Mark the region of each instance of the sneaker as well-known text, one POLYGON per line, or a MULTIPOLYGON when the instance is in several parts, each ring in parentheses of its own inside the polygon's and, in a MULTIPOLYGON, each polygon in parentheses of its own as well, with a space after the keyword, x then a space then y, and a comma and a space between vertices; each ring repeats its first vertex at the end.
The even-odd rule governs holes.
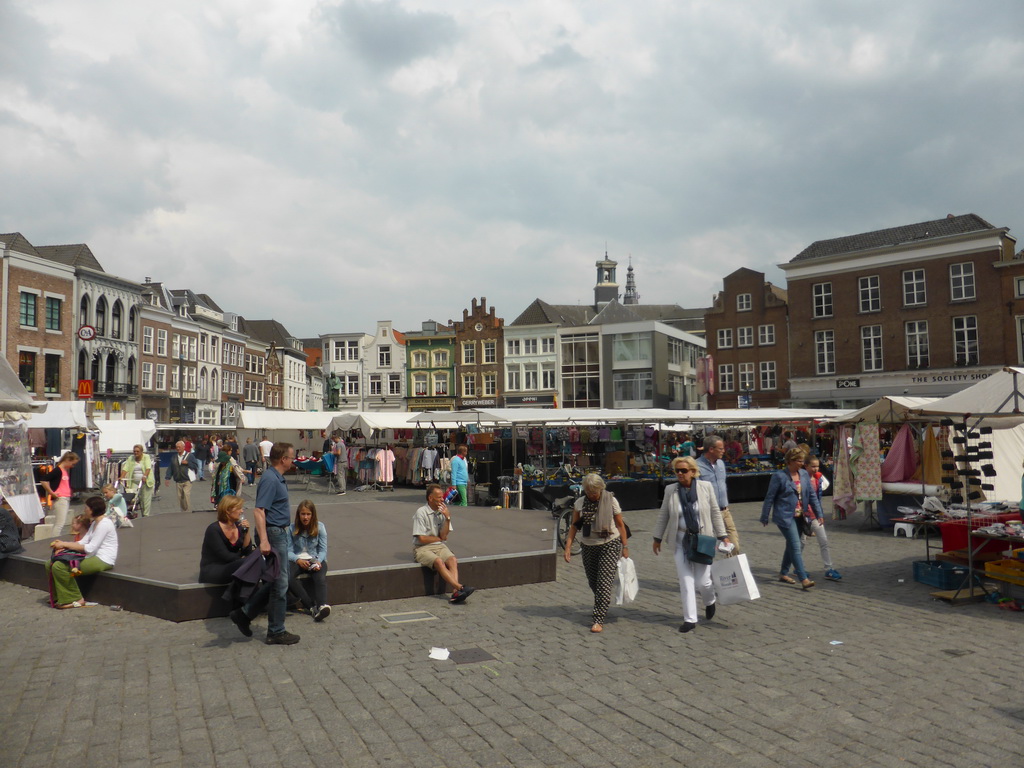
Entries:
POLYGON ((318 622, 322 621, 330 615, 331 611, 331 607, 328 605, 321 605, 316 611, 313 616, 314 621, 318 622))
POLYGON ((346 495, 346 491, 339 491, 336 495, 342 496, 340 495, 346 495))
POLYGON ((273 635, 268 634, 266 640, 266 644, 271 645, 290 645, 297 644, 300 640, 300 636, 284 631, 273 635))
POLYGON ((464 602, 476 589, 465 585, 462 589, 454 592, 450 600, 451 603, 460 604, 464 602))
POLYGON ((837 570, 831 569, 825 572, 825 578, 833 581, 838 581, 842 579, 841 575, 837 570))
POLYGON ((251 621, 247 615, 239 608, 232 610, 229 614, 229 618, 237 627, 242 634, 247 637, 251 637, 253 633, 250 625, 251 621))

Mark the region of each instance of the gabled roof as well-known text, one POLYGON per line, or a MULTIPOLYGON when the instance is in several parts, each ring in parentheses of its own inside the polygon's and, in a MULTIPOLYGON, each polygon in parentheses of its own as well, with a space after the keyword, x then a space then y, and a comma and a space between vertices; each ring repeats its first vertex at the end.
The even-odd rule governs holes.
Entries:
POLYGON ((294 338, 281 323, 275 320, 245 320, 245 326, 249 334, 262 341, 275 344, 280 349, 291 349, 289 339, 294 338))
POLYGON ((208 294, 204 293, 195 294, 196 298, 207 307, 217 312, 224 312, 208 294))
POLYGON ((83 267, 101 272, 105 271, 94 255, 86 244, 70 244, 66 245, 37 246, 36 251, 44 258, 74 267, 83 267))
POLYGON ((396 343, 401 346, 405 346, 406 342, 405 337, 405 333, 392 328, 392 335, 396 343))
POLYGON ((577 326, 587 324, 595 313, 592 307, 581 305, 552 305, 538 298, 533 301, 510 325, 515 326, 553 324, 560 326, 577 326))
POLYGON ((21 233, 15 232, 16 233, 0 234, 0 242, 5 243, 7 249, 13 251, 27 255, 40 256, 37 250, 21 233))
POLYGON ((881 230, 814 242, 791 260, 791 263, 817 258, 874 249, 891 247, 916 242, 996 229, 997 228, 974 213, 957 216, 950 215, 943 219, 929 221, 881 230))
POLYGON ((632 305, 627 307, 619 303, 618 299, 613 299, 600 310, 589 322, 590 325, 599 325, 615 323, 623 323, 640 321, 644 319, 637 313, 631 310, 638 308, 639 305, 632 305))

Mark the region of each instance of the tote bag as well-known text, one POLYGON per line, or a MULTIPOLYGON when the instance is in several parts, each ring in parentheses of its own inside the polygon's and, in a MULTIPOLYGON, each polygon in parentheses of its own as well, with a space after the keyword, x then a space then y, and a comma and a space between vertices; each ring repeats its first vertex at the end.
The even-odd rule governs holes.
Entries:
POLYGON ((718 559, 711 566, 711 574, 717 601, 723 605, 729 605, 757 599, 761 596, 750 570, 746 554, 741 554, 734 557, 718 559))

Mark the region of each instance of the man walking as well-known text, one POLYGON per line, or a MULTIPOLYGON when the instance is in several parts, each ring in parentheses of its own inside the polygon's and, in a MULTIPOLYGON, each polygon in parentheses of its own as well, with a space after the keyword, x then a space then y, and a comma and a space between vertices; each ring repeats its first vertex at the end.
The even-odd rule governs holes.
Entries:
POLYGON ((335 462, 335 474, 339 489, 336 495, 345 495, 347 488, 347 446, 342 436, 339 432, 335 437, 332 446, 332 452, 335 462))
POLYGON ((438 484, 429 484, 426 490, 427 503, 419 508, 414 514, 413 527, 414 559, 420 564, 435 571, 454 589, 450 599, 450 603, 463 603, 475 589, 464 585, 459 581, 457 560, 446 544, 450 529, 451 518, 443 499, 444 493, 438 484))
POLYGON ((719 506, 729 539, 735 546, 730 556, 740 553, 739 539, 735 524, 728 506, 728 497, 726 483, 726 469, 722 457, 725 451, 723 438, 713 434, 705 437, 703 455, 697 459, 697 463, 700 475, 700 479, 711 483, 715 489, 716 497, 719 506))
POLYGON ((256 469, 260 462, 261 454, 259 447, 252 442, 252 438, 248 437, 242 449, 242 453, 241 457, 244 464, 247 476, 248 476, 250 485, 255 484, 256 469))
POLYGON ((264 436, 264 439, 258 444, 263 460, 263 469, 266 469, 269 463, 269 458, 273 443, 268 437, 264 436))
MULTIPOLYGON (((285 630, 285 618, 290 567, 288 555, 292 540, 289 533, 290 513, 289 493, 283 474, 292 468, 296 452, 291 444, 280 442, 273 445, 269 457, 270 467, 265 471, 257 488, 254 512, 255 522, 260 541, 260 552, 267 556, 273 548, 280 565, 278 577, 271 586, 268 607, 268 626, 266 640, 267 645, 291 645, 299 642, 300 637, 285 630)), ((245 636, 252 636, 251 620, 259 611, 260 596, 256 596, 248 602, 228 615, 231 620, 245 636)))
POLYGON ((190 494, 192 485, 190 471, 198 477, 199 463, 194 454, 186 449, 184 441, 177 441, 176 446, 176 454, 171 457, 171 462, 167 471, 165 484, 169 485, 173 479, 176 484, 179 506, 182 512, 191 512, 190 494))
POLYGON ((451 459, 451 483, 459 491, 459 497, 455 504, 458 506, 468 506, 468 466, 467 459, 468 449, 466 445, 459 445, 457 448, 457 455, 451 459))

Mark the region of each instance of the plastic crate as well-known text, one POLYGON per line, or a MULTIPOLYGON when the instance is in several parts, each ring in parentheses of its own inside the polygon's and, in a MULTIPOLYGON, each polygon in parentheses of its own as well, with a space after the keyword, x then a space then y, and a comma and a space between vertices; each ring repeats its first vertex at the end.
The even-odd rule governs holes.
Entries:
POLYGON ((1024 585, 1024 561, 1012 559, 985 562, 985 574, 999 580, 1020 585, 1024 585))
MULTIPOLYGON (((958 589, 966 583, 968 571, 967 567, 940 561, 914 561, 913 566, 914 580, 944 590, 958 589)), ((980 576, 976 572, 975 583, 981 584, 980 576)))

